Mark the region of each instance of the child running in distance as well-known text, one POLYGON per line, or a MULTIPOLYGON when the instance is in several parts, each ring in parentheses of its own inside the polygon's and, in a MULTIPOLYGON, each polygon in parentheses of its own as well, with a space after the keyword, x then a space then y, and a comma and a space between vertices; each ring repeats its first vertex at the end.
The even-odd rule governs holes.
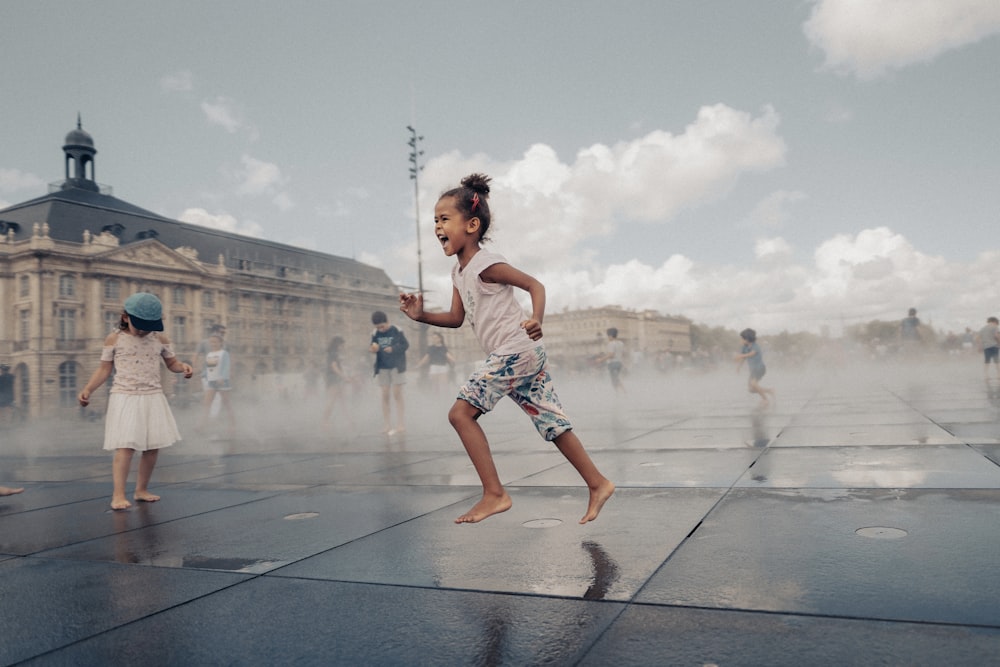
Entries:
POLYGON ((766 373, 766 367, 763 360, 761 349, 756 341, 756 333, 753 329, 747 328, 740 333, 743 344, 740 354, 736 355, 737 367, 737 373, 742 366, 743 362, 747 362, 750 373, 748 383, 748 391, 759 395, 762 399, 760 405, 762 409, 769 406, 768 396, 774 397, 774 390, 765 388, 758 383, 766 373))
POLYGON ((177 359, 163 330, 161 302, 152 294, 139 292, 126 299, 118 331, 109 334, 104 343, 100 364, 78 396, 80 405, 86 407, 93 392, 105 383, 114 370, 115 375, 109 397, 106 416, 104 450, 114 450, 112 510, 123 510, 132 506, 126 497, 126 483, 134 451, 142 451, 134 494, 136 501, 155 502, 160 498, 148 491, 148 486, 160 449, 180 440, 178 429, 162 388, 159 363, 161 358, 169 370, 191 379, 193 368, 177 359))
POLYGON ((203 405, 201 421, 199 428, 204 428, 210 417, 214 400, 218 395, 220 403, 220 410, 225 412, 228 420, 229 436, 235 433, 236 421, 230 400, 231 382, 231 364, 229 352, 224 349, 222 336, 218 334, 211 334, 207 340, 208 348, 204 358, 205 368, 203 405))
POLYGON ((454 522, 474 523, 511 508, 512 501, 500 481, 485 434, 477 420, 495 407, 503 396, 510 396, 532 420, 541 436, 554 444, 581 475, 589 489, 589 504, 580 524, 594 520, 615 490, 614 484, 601 474, 574 433, 558 399, 547 369, 545 349, 541 343, 546 290, 538 280, 508 264, 502 256, 480 249, 490 226, 491 216, 488 203, 490 178, 476 173, 463 179, 460 186, 442 194, 435 207, 435 232, 447 256, 456 256, 457 262, 452 270, 453 294, 449 312, 425 312, 422 294, 400 294, 400 309, 412 319, 431 325, 454 328, 461 326, 467 317, 488 358, 466 382, 449 412, 449 420, 457 432, 482 482, 483 498, 454 522), (532 306, 532 316, 526 319, 514 295, 514 286, 529 293, 532 306))

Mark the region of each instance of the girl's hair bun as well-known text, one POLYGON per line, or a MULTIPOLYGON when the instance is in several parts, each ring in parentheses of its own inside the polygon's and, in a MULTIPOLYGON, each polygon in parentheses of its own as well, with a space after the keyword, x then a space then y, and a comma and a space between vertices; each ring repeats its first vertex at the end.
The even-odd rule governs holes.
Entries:
POLYGON ((491 180, 489 176, 479 173, 473 173, 461 180, 461 185, 483 196, 488 196, 490 192, 490 188, 489 184, 491 180))

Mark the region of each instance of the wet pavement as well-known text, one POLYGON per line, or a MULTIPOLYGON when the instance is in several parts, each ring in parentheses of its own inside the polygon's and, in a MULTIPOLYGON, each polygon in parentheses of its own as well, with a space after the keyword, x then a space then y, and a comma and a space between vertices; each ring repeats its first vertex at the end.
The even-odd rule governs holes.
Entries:
POLYGON ((26 487, 20 495, 0 497, 0 665, 315 665, 348 664, 407 665, 995 665, 1000 647, 1000 386, 983 382, 980 364, 964 358, 943 363, 805 372, 773 370, 765 380, 778 391, 778 404, 760 412, 732 370, 706 375, 676 375, 629 382, 630 395, 616 398, 603 378, 555 378, 586 449, 619 489, 594 523, 577 525, 588 498, 577 474, 511 404, 482 419, 514 508, 474 526, 452 523, 479 498, 478 479, 445 417, 450 400, 409 387, 408 431, 391 438, 379 435, 374 394, 357 406, 358 428, 315 429, 321 407, 291 406, 273 415, 248 410, 235 440, 218 440, 191 431, 177 414, 187 440, 162 452, 151 488, 163 501, 109 511, 110 455, 100 451, 101 424, 55 424, 39 435, 4 431, 0 454, 0 485, 26 487))

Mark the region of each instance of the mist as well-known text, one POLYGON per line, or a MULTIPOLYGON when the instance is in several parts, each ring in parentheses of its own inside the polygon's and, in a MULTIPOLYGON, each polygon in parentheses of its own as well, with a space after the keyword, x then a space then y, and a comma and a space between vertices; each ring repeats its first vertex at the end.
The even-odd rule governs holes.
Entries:
MULTIPOLYGON (((551 371, 557 392, 578 436, 589 451, 598 451, 664 429, 662 448, 686 448, 687 437, 678 440, 670 434, 687 433, 696 447, 701 433, 725 433, 725 446, 764 446, 808 403, 833 386, 860 393, 871 387, 886 387, 908 402, 919 402, 922 388, 943 381, 982 382, 982 354, 968 351, 951 354, 929 350, 911 357, 874 358, 863 352, 803 361, 785 360, 764 350, 768 371, 761 384, 776 391, 775 403, 762 411, 757 396, 747 392, 747 367, 738 370, 733 357, 739 350, 738 343, 715 359, 697 366, 685 360, 666 370, 652 367, 647 360, 633 359, 623 377, 626 393, 615 392, 603 365, 576 372, 553 365, 551 371)), ((345 386, 341 400, 334 405, 328 424, 322 422, 327 396, 321 381, 308 387, 299 376, 289 376, 285 389, 261 388, 259 379, 234 377, 231 401, 237 426, 230 432, 224 412, 210 417, 202 427, 203 409, 198 378, 185 381, 190 392, 169 397, 183 439, 162 451, 158 469, 174 458, 396 452, 424 455, 465 454, 460 441, 446 415, 469 368, 460 369, 453 382, 437 388, 417 371, 409 371, 405 390, 405 432, 384 435, 380 391, 368 370, 345 386)), ((103 451, 103 414, 95 413, 86 418, 79 416, 30 421, 5 429, 3 451, 6 456, 41 457, 106 457, 110 463, 111 453, 103 451)), ((480 419, 494 452, 556 450, 538 436, 529 418, 510 400, 502 400, 495 410, 480 419)), ((396 423, 394 401, 392 423, 396 423)))

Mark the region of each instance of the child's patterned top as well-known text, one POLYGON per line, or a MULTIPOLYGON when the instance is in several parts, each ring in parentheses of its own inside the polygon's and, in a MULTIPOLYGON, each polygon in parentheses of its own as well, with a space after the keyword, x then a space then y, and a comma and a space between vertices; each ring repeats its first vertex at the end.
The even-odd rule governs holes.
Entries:
POLYGON ((124 331, 118 331, 115 342, 113 346, 105 346, 102 350, 101 361, 113 361, 115 370, 111 393, 140 394, 149 394, 162 392, 160 359, 171 359, 175 354, 169 344, 164 344, 158 334, 154 332, 142 337, 132 335, 124 331))

